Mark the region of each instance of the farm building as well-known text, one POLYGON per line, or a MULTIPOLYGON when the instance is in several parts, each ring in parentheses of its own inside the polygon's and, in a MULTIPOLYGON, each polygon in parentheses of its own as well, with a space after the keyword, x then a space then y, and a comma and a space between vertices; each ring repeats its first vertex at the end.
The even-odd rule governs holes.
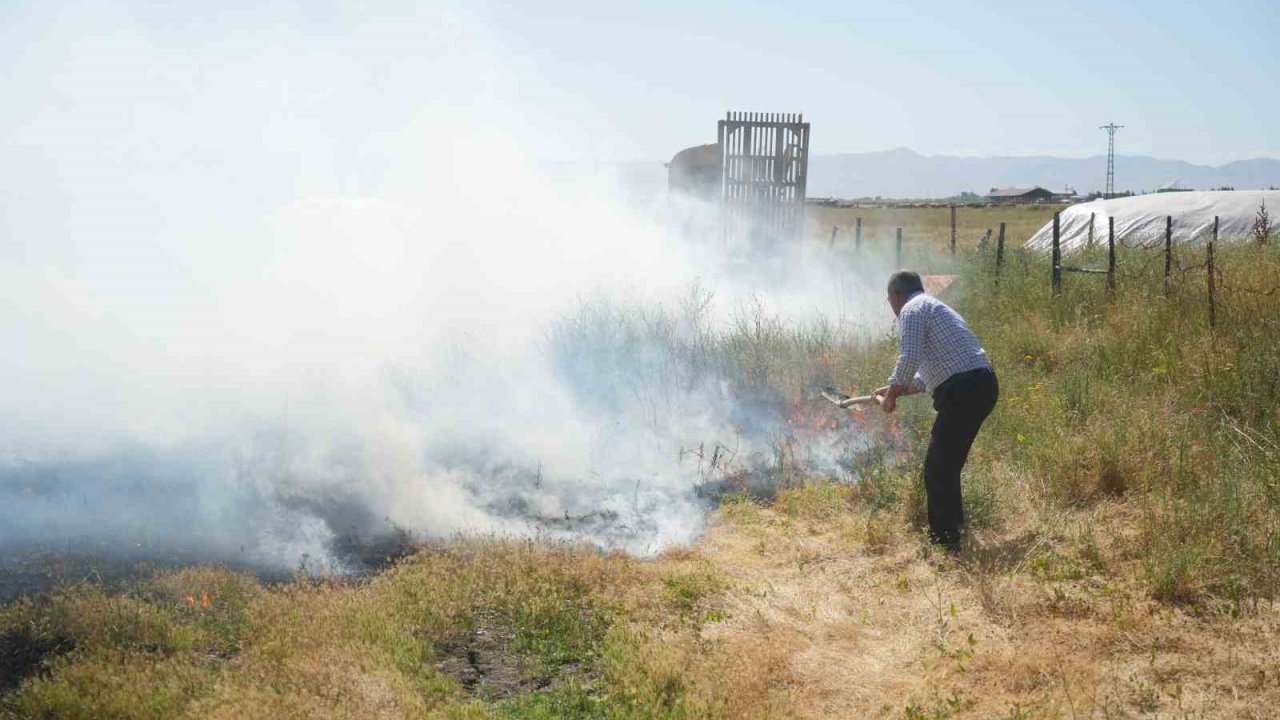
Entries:
MULTIPOLYGON (((1259 211, 1263 208, 1280 208, 1280 191, 1187 191, 1098 200, 1069 207, 1059 214, 1060 246, 1064 252, 1086 247, 1091 243, 1107 243, 1109 219, 1114 218, 1116 241, 1128 245, 1157 245, 1164 242, 1167 218, 1171 218, 1171 240, 1175 243, 1203 243, 1211 236, 1215 217, 1219 223, 1219 239, 1223 242, 1244 242, 1253 237, 1259 222, 1259 211)), ((1027 241, 1026 248, 1043 251, 1051 249, 1054 223, 1049 222, 1027 241)))
POLYGON ((1058 194, 1050 190, 1037 186, 1018 186, 994 190, 986 196, 989 201, 997 203, 1028 203, 1049 202, 1058 198, 1058 194))

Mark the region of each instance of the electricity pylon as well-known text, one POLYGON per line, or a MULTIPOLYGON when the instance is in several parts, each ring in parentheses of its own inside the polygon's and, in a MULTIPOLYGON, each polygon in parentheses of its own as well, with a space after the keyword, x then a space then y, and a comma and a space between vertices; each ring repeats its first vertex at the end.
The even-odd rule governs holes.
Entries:
POLYGON ((1124 127, 1113 123, 1099 127, 1107 131, 1108 135, 1107 171, 1104 198, 1111 198, 1114 194, 1114 139, 1116 131, 1124 127))

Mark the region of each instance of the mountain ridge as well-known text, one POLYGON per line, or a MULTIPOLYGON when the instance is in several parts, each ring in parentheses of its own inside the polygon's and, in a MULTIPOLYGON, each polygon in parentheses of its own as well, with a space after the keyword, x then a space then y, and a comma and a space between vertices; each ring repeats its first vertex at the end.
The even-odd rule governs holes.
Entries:
MULTIPOLYGON (((1106 156, 1101 154, 1082 158, 1070 158, 1040 155, 1008 156, 923 155, 905 146, 884 150, 861 153, 814 154, 810 159, 808 193, 809 197, 862 197, 935 198, 956 196, 965 191, 983 195, 998 187, 1037 185, 1058 191, 1070 186, 1082 195, 1102 189, 1105 180, 1106 156)), ((1241 159, 1218 165, 1199 165, 1187 161, 1139 155, 1116 155, 1116 191, 1147 192, 1173 183, 1187 189, 1212 189, 1225 186, 1240 189, 1256 189, 1280 185, 1280 160, 1262 157, 1241 159)))

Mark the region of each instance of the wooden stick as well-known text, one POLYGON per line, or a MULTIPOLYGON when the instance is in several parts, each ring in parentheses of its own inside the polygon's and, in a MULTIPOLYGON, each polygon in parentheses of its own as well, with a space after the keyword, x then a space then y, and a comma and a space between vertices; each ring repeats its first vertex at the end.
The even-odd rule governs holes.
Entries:
POLYGON ((1216 297, 1214 251, 1214 246, 1218 239, 1219 225, 1219 217, 1215 215, 1213 235, 1207 246, 1207 283, 1209 306, 1209 326, 1212 333, 1216 327, 1216 297))
POLYGON ((999 228, 999 232, 997 244, 996 263, 996 276, 997 282, 1000 274, 1000 269, 1004 261, 1005 229, 1005 223, 1001 221, 999 228))
POLYGON ((1115 281, 1115 268, 1116 264, 1115 245, 1114 216, 1108 217, 1108 269, 1107 276, 1108 292, 1114 294, 1116 288, 1115 281))
POLYGON ((837 403, 838 407, 844 408, 848 408, 853 406, 873 403, 882 404, 883 400, 881 396, 872 395, 852 397, 837 403))
POLYGON ((882 403, 883 398, 873 395, 851 397, 834 387, 827 387, 822 390, 822 396, 840 408, 848 408, 855 405, 866 404, 873 402, 882 403))
POLYGON ((1053 218, 1052 255, 1051 261, 1052 263, 1051 274, 1052 292, 1055 297, 1061 293, 1061 262, 1060 239, 1060 226, 1059 213, 1055 212, 1053 218))
POLYGON ((950 251, 953 256, 956 254, 956 234, 956 206, 953 204, 950 205, 950 251))
POLYGON ((1164 253, 1165 264, 1164 271, 1164 292, 1167 296, 1170 291, 1170 283, 1172 252, 1172 220, 1171 216, 1166 216, 1165 240, 1164 253))

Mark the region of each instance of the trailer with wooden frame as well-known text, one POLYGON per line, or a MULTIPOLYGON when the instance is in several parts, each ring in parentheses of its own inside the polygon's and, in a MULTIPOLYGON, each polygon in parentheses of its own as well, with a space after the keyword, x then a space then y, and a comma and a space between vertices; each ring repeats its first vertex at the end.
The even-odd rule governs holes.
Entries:
POLYGON ((780 243, 798 241, 803 233, 810 127, 801 114, 731 112, 717 124, 721 175, 721 228, 724 241, 731 246, 745 245, 754 249, 767 249, 780 243))

